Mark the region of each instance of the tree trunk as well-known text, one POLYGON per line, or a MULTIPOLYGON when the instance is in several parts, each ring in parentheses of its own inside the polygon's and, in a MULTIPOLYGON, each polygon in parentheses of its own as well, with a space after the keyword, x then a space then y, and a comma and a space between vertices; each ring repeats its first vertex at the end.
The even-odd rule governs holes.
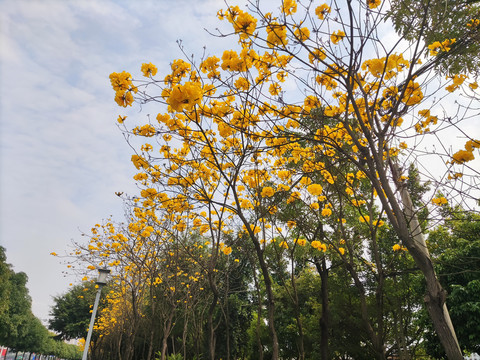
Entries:
MULTIPOLYGON (((260 242, 250 226, 250 224, 240 211, 238 214, 243 223, 246 227, 250 238, 254 246, 262 275, 263 275, 267 299, 268 323, 269 326, 272 344, 272 360, 278 360, 279 354, 279 348, 278 337, 276 331, 274 319, 275 311, 275 301, 274 299, 272 281, 268 270, 268 266, 265 261, 264 254, 260 242)), ((235 196, 237 203, 239 197, 235 196)))
POLYGON ((423 274, 426 282, 426 288, 425 303, 436 332, 449 360, 463 360, 463 356, 455 332, 445 301, 447 295, 437 278, 433 265, 416 213, 414 212, 413 205, 408 189, 404 185, 399 187, 404 209, 405 218, 408 223, 409 235, 401 237, 405 245, 423 274))
POLYGON ((153 325, 150 331, 150 338, 147 356, 147 360, 151 360, 151 359, 153 352, 154 333, 154 330, 153 325))
POLYGON ((261 333, 260 329, 261 329, 262 306, 261 293, 260 289, 260 285, 258 281, 256 273, 256 269, 253 262, 252 261, 253 272, 254 282, 257 292, 258 305, 257 312, 256 332, 256 336, 258 351, 258 360, 263 360, 264 356, 263 351, 263 346, 261 340, 261 333))
POLYGON ((272 337, 272 360, 278 360, 279 354, 279 347, 278 338, 274 322, 275 309, 275 305, 271 279, 268 271, 268 267, 263 257, 263 253, 260 248, 260 245, 257 240, 254 244, 259 246, 257 252, 259 259, 259 263, 264 279, 264 281, 267 297, 268 325, 269 325, 270 333, 272 337))
POLYGON ((175 308, 173 308, 167 319, 164 323, 163 328, 162 346, 161 355, 161 360, 166 360, 166 355, 168 347, 168 338, 170 334, 172 327, 173 319, 175 311, 174 312, 175 308))
POLYGON ((380 336, 375 331, 372 325, 369 315, 365 288, 362 283, 357 273, 354 269, 351 263, 346 263, 346 267, 353 279, 358 292, 360 303, 360 307, 363 324, 372 343, 373 348, 375 353, 375 358, 379 360, 385 360, 386 358, 385 347, 380 336))
POLYGON ((321 293, 322 313, 321 317, 319 321, 320 329, 320 352, 321 360, 329 360, 329 352, 328 348, 329 338, 329 311, 328 288, 328 271, 326 263, 326 258, 323 256, 321 264, 316 259, 315 263, 318 274, 319 273, 321 281, 321 293))
POLYGON ((213 296, 210 306, 209 305, 208 317, 209 339, 208 345, 209 349, 209 356, 210 360, 215 360, 216 337, 215 334, 215 327, 213 323, 213 314, 219 298, 218 290, 216 286, 215 281, 213 278, 212 271, 209 271, 208 279, 210 288, 212 292, 213 296))

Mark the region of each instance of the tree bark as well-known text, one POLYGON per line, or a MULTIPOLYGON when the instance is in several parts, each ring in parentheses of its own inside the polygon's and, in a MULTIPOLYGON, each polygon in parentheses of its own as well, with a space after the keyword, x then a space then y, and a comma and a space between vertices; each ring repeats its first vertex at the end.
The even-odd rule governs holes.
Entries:
POLYGON ((329 338, 329 312, 328 289, 328 270, 326 264, 326 260, 323 256, 321 264, 316 259, 315 263, 318 274, 319 273, 321 280, 321 293, 322 313, 321 317, 319 321, 320 327, 320 352, 321 360, 329 360, 329 352, 328 348, 329 338))
POLYGON ((215 360, 215 352, 216 342, 215 331, 215 327, 213 323, 213 317, 214 311, 218 301, 219 296, 217 288, 211 271, 209 271, 208 279, 210 288, 213 294, 213 298, 209 307, 208 315, 209 337, 209 354, 210 360, 215 360))
MULTIPOLYGON (((398 184, 398 189, 400 193, 403 204, 406 223, 406 229, 399 229, 400 237, 414 259, 416 264, 423 273, 426 283, 426 288, 425 303, 434 327, 441 343, 449 360, 463 360, 463 356, 455 332, 445 301, 447 295, 437 278, 431 258, 416 214, 413 208, 413 204, 408 190, 404 184, 398 184)), ((398 174, 398 169, 393 172, 398 174)), ((399 220, 399 224, 403 223, 399 220)))

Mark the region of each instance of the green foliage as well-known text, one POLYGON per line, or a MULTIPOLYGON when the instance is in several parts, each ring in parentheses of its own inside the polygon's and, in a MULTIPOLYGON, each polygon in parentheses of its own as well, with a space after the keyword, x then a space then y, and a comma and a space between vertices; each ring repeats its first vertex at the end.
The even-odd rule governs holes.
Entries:
MULTIPOLYGON (((459 209, 449 209, 450 216, 445 219, 444 224, 430 233, 429 240, 436 257, 436 265, 440 280, 448 293, 447 304, 451 314, 451 318, 456 330, 457 336, 462 349, 471 352, 480 352, 480 215, 473 213, 465 213, 459 209)), ((427 335, 427 349, 432 356, 440 357, 444 354, 434 334, 431 330, 427 335)))
POLYGON ((457 43, 452 49, 448 56, 438 55, 437 69, 444 74, 472 73, 478 75, 480 62, 479 55, 480 46, 479 35, 479 26, 470 27, 466 26, 473 19, 478 19, 480 12, 479 1, 473 0, 392 0, 390 16, 392 17, 395 29, 400 34, 410 41, 423 40, 426 47, 436 41, 442 42, 446 39, 456 39, 457 43))
POLYGON ((54 304, 50 313, 51 317, 49 321, 49 328, 57 333, 59 339, 66 339, 66 340, 85 337, 88 328, 91 315, 90 312, 90 306, 94 303, 95 291, 93 283, 83 283, 74 287, 61 296, 54 297, 54 304))
POLYGON ((61 358, 74 360, 82 358, 78 347, 54 340, 38 318, 34 316, 31 310, 31 300, 26 286, 28 278, 24 272, 16 273, 12 270, 10 265, 6 263, 5 249, 0 246, 0 344, 19 351, 40 353, 48 355, 54 355, 61 358))

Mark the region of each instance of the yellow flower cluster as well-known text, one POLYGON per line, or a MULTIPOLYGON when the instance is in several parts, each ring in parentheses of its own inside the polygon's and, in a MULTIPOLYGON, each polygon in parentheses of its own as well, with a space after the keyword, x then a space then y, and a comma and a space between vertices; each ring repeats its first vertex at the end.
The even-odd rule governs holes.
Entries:
POLYGON ((237 32, 241 39, 246 39, 250 36, 254 34, 255 28, 256 30, 257 19, 250 14, 241 10, 238 6, 230 6, 226 12, 220 11, 217 14, 220 20, 227 19, 233 26, 236 34, 237 32))
POLYGON ((407 251, 407 248, 403 246, 402 246, 399 244, 394 244, 392 247, 393 251, 395 251, 396 252, 401 250, 402 251, 407 251))
POLYGON ((316 196, 320 196, 323 190, 323 187, 319 184, 312 184, 307 187, 307 191, 312 195, 316 196))
POLYGON ((275 190, 271 187, 265 187, 262 189, 261 196, 264 197, 271 197, 275 194, 275 190))
POLYGON ((452 163, 457 164, 462 164, 469 161, 474 160, 474 156, 472 151, 464 150, 460 150, 458 151, 452 155, 452 163))
POLYGON ((341 30, 339 30, 334 32, 333 32, 330 37, 331 41, 333 44, 337 44, 345 37, 345 33, 341 30))
POLYGON ((277 22, 271 22, 271 23, 267 25, 266 29, 267 33, 267 42, 269 47, 272 48, 276 46, 283 47, 288 43, 287 36, 287 31, 286 26, 278 24, 277 22))
POLYGON ((148 124, 140 127, 137 127, 133 129, 133 133, 136 135, 147 137, 154 137, 152 136, 156 135, 156 130, 152 125, 148 124))
POLYGON ((474 28, 479 26, 480 24, 480 19, 472 19, 467 23, 467 27, 474 28))
POLYGON ((447 91, 452 92, 458 89, 463 83, 467 77, 466 75, 462 74, 455 74, 455 75, 445 77, 448 79, 452 79, 453 83, 445 88, 447 91))
POLYGON ((296 38, 300 41, 304 42, 305 41, 310 38, 310 30, 306 27, 301 27, 303 28, 297 27, 295 27, 294 34, 296 38))
POLYGON ((187 82, 183 85, 176 85, 172 90, 168 97, 167 102, 170 106, 172 110, 178 112, 182 112, 183 110, 190 111, 194 108, 195 105, 199 105, 203 97, 203 92, 200 84, 192 82, 187 82))
MULTIPOLYGON (((397 75, 401 71, 409 66, 409 61, 403 58, 403 54, 393 54, 387 57, 389 58, 384 57, 377 59, 369 59, 365 61, 362 65, 362 70, 368 70, 374 77, 378 78, 382 77, 387 80, 397 75)), ((383 94, 390 96, 394 95, 398 92, 396 88, 388 88, 384 90, 391 92, 388 94, 383 94)))
POLYGON ((327 248, 326 244, 320 242, 320 241, 315 240, 311 242, 311 246, 316 249, 320 251, 326 252, 327 248))
POLYGON ((131 106, 134 100, 133 97, 132 92, 137 93, 138 91, 137 87, 133 85, 131 74, 124 71, 120 73, 113 72, 109 77, 113 88, 116 93, 115 96, 115 102, 120 106, 124 107, 131 106))
POLYGON ((432 44, 428 45, 428 49, 430 50, 430 56, 435 56, 440 52, 448 52, 451 50, 451 46, 456 42, 456 39, 447 39, 442 42, 438 41, 433 42, 432 44))
POLYGON ((421 102, 423 98, 423 93, 421 90, 420 84, 411 80, 410 80, 405 90, 404 97, 402 98, 402 102, 409 106, 415 105, 421 102))
POLYGON ((132 155, 131 160, 134 165, 137 169, 143 168, 145 169, 149 167, 149 165, 147 161, 140 156, 138 155, 132 155))
POLYGON ((203 61, 202 62, 200 66, 200 70, 207 75, 208 78, 218 78, 220 77, 220 73, 218 70, 220 60, 217 56, 212 56, 207 58, 203 61))
POLYGON ((432 201, 432 203, 438 206, 444 205, 448 203, 448 202, 446 198, 442 196, 442 197, 433 198, 432 201))
POLYGON ((147 77, 154 76, 157 74, 157 67, 151 63, 143 63, 141 67, 141 70, 143 74, 143 76, 147 77))
POLYGON ((320 20, 324 20, 327 15, 331 12, 331 8, 326 4, 322 4, 315 9, 315 13, 320 20))
POLYGON ((450 161, 454 164, 462 164, 469 161, 474 160, 474 157, 475 158, 473 153, 474 149, 476 149, 480 148, 480 140, 469 140, 465 145, 465 150, 460 150, 453 154, 452 157, 452 161, 450 161))
POLYGON ((222 252, 226 255, 230 255, 232 251, 232 248, 228 246, 224 246, 222 250, 222 252))
POLYGON ((374 9, 378 7, 379 5, 380 7, 381 1, 382 0, 367 0, 367 4, 370 9, 374 9))

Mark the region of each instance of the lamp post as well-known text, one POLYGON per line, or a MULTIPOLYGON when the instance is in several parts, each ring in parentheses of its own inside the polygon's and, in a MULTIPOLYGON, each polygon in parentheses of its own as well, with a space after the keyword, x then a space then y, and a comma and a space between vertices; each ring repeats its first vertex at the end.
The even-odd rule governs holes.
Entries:
POLYGON ((88 333, 82 358, 82 360, 87 360, 88 352, 94 325, 97 309, 101 294, 102 288, 107 282, 107 277, 111 270, 104 268, 98 268, 99 274, 96 283, 98 286, 98 288, 92 312, 88 333))

